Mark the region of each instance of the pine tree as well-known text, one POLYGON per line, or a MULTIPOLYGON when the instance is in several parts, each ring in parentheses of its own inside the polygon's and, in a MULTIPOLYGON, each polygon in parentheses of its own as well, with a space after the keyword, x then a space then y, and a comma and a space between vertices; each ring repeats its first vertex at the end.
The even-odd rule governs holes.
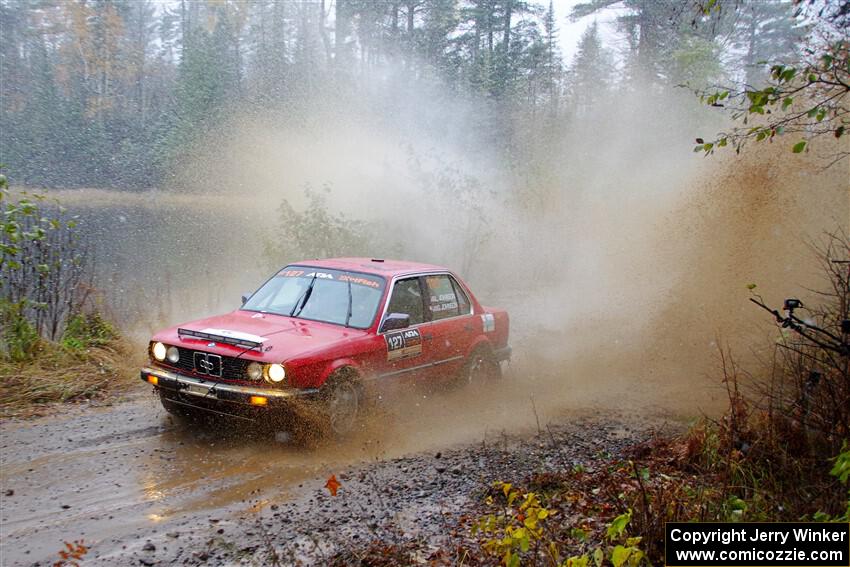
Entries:
POLYGON ((577 113, 581 114, 587 112, 593 105, 595 101, 604 96, 611 87, 613 82, 614 67, 612 54, 602 45, 597 24, 595 20, 583 33, 578 45, 578 49, 569 70, 569 87, 570 99, 577 113))
POLYGON ((241 64, 238 31, 236 20, 228 5, 208 6, 203 14, 209 26, 189 26, 183 39, 182 53, 178 69, 175 91, 174 111, 176 119, 161 149, 164 164, 173 164, 191 151, 195 142, 212 132, 214 127, 223 123, 228 106, 235 98, 240 88, 241 64))
POLYGON ((558 41, 558 31, 554 14, 554 5, 552 0, 550 0, 546 16, 543 23, 545 47, 544 80, 544 87, 548 95, 551 105, 556 105, 559 98, 560 82, 560 76, 562 67, 562 63, 558 41))
POLYGON ((741 65, 745 74, 744 79, 745 83, 756 88, 762 86, 768 77, 769 66, 759 62, 774 63, 778 61, 792 62, 798 59, 797 47, 806 32, 806 28, 794 15, 794 4, 789 0, 761 0, 747 2, 738 9, 739 19, 737 29, 735 46, 742 51, 741 65))

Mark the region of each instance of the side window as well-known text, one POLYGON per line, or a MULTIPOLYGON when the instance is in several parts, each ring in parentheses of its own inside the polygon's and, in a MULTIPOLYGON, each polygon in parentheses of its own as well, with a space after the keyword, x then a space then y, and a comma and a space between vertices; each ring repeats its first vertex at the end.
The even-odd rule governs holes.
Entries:
POLYGON ((457 316, 459 312, 458 299, 450 278, 446 275, 425 276, 426 288, 426 301, 430 315, 431 320, 435 321, 451 317, 457 316))
POLYGON ((410 325, 420 324, 424 322, 424 313, 420 283, 418 277, 396 281, 393 288, 387 311, 387 314, 394 313, 401 313, 410 315, 410 325))
POLYGON ((468 298, 465 292, 457 280, 453 277, 449 279, 451 279, 453 286, 458 302, 459 314, 464 315, 471 313, 471 306, 468 298))

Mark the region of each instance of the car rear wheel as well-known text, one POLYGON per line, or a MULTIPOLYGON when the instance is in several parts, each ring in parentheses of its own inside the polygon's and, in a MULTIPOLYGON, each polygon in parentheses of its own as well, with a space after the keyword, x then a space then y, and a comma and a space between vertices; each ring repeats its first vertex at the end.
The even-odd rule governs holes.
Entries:
POLYGON ((335 437, 343 437, 349 434, 355 429, 362 410, 362 394, 355 379, 351 376, 341 373, 329 380, 328 388, 325 405, 328 425, 335 437))
POLYGON ((499 364, 486 349, 479 348, 470 355, 465 364, 461 372, 460 381, 465 385, 476 387, 501 378, 501 369, 499 364))

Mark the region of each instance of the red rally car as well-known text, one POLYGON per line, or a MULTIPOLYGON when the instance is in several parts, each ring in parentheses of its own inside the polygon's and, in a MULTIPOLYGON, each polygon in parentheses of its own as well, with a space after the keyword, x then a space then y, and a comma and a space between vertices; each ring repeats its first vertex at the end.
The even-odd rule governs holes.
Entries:
POLYGON ((284 411, 294 400, 303 399, 319 402, 334 434, 343 435, 353 429, 367 392, 385 382, 409 378, 430 383, 451 380, 478 382, 500 375, 500 363, 510 358, 508 312, 481 306, 464 282, 444 267, 416 263, 364 258, 342 258, 300 262, 281 269, 249 297, 243 297, 242 307, 230 313, 183 324, 156 333, 149 345, 150 364, 141 370, 141 380, 154 384, 167 411, 174 413, 201 411, 254 419, 284 411))

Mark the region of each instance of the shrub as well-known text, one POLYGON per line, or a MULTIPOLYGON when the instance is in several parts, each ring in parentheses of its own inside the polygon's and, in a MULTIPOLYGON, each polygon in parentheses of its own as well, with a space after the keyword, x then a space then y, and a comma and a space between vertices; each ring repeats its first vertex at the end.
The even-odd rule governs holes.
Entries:
POLYGON ((473 524, 471 530, 473 536, 480 536, 479 542, 484 553, 499 560, 504 567, 518 567, 522 564, 531 565, 550 565, 554 567, 600 567, 607 562, 616 567, 636 567, 645 561, 646 556, 639 547, 642 537, 630 537, 627 532, 633 515, 631 509, 613 518, 602 533, 595 534, 601 538, 595 544, 591 542, 590 533, 573 516, 573 522, 551 521, 565 512, 552 507, 554 502, 565 503, 565 498, 548 498, 543 494, 531 491, 526 492, 515 487, 510 483, 496 482, 485 501, 490 511, 473 524))
POLYGON ((22 192, 13 197, 6 184, 5 176, 0 175, 0 302, 5 331, 0 346, 0 356, 18 361, 33 356, 38 337, 53 340, 61 336, 71 315, 82 312, 89 300, 93 289, 93 271, 88 253, 80 244, 74 220, 56 203, 51 203, 42 195, 22 192))
POLYGON ((764 399, 766 403, 757 404, 774 427, 787 430, 783 443, 791 442, 795 450, 815 455, 821 449, 835 456, 841 449, 843 440, 850 436, 850 363, 850 239, 846 233, 839 231, 825 235, 823 240, 812 247, 820 262, 825 284, 813 294, 819 299, 815 305, 804 305, 795 299, 786 300, 782 313, 765 305, 757 294, 751 300, 769 311, 780 327, 773 368, 765 380, 757 381, 755 399, 764 399))
POLYGON ((302 211, 297 211, 287 200, 283 200, 278 210, 278 224, 268 236, 265 242, 264 256, 271 268, 277 268, 289 262, 305 259, 334 257, 339 256, 363 256, 376 255, 376 243, 370 235, 374 232, 374 227, 363 221, 349 218, 343 214, 331 212, 328 205, 328 198, 331 193, 330 187, 324 186, 321 192, 313 190, 308 184, 303 190, 309 205, 302 211))
POLYGON ((23 314, 23 306, 21 302, 13 303, 0 299, 0 326, 2 326, 2 333, 0 333, 0 357, 5 357, 12 361, 17 362, 28 360, 35 354, 39 340, 38 334, 33 326, 23 314))
POLYGON ((63 347, 72 350, 84 350, 90 347, 103 346, 118 338, 118 334, 113 325, 108 322, 97 312, 85 314, 78 314, 70 318, 60 341, 63 347))
POLYGON ((821 244, 813 246, 821 262, 826 284, 813 294, 820 299, 816 304, 805 306, 797 299, 786 299, 782 311, 769 307, 755 292, 751 300, 771 314, 779 326, 773 359, 761 375, 749 380, 728 352, 720 352, 731 408, 714 427, 719 442, 718 447, 704 454, 701 465, 705 471, 721 475, 725 488, 725 497, 738 497, 747 501, 746 520, 798 520, 819 510, 827 514, 838 514, 842 501, 841 487, 830 477, 830 459, 844 450, 844 442, 850 435, 850 347, 847 329, 850 324, 850 241, 843 232, 827 234, 821 244))

